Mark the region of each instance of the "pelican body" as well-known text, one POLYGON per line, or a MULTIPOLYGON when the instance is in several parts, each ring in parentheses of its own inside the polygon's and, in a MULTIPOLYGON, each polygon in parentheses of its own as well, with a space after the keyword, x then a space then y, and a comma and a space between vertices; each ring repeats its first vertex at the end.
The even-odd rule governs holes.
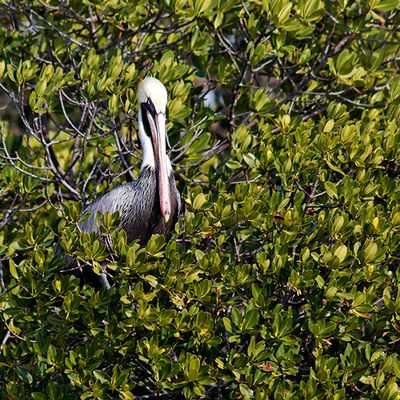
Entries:
POLYGON ((166 118, 167 92, 162 83, 155 78, 147 77, 142 83, 138 93, 139 112, 138 117, 138 124, 139 136, 143 150, 143 159, 139 176, 136 181, 122 185, 105 194, 87 207, 83 213, 84 218, 80 225, 81 230, 88 232, 99 231, 97 215, 99 214, 119 212, 121 223, 119 229, 123 229, 127 235, 128 242, 137 239, 144 245, 153 233, 158 233, 169 237, 170 233, 174 226, 180 211, 180 197, 176 185, 170 161, 166 152, 166 118))

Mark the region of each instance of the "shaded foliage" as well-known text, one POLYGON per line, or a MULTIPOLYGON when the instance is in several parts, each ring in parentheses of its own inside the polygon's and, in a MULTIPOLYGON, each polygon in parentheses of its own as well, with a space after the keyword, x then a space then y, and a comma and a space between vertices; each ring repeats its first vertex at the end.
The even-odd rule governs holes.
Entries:
POLYGON ((253 399, 400 398, 398 259, 400 239, 399 132, 399 4, 397 0, 343 1, 301 0, 297 1, 179 0, 122 2, 111 0, 68 1, 29 0, 0 4, 0 89, 11 101, 1 113, 0 311, 0 398, 24 399, 191 398, 253 399), (136 86, 147 73, 159 78, 169 91, 168 126, 172 159, 185 208, 170 242, 154 235, 145 248, 126 242, 125 233, 116 231, 118 216, 104 215, 101 237, 80 232, 77 226, 83 206, 99 194, 137 175, 140 157, 136 129, 136 86), (115 278, 112 290, 98 289, 74 276, 57 244, 84 270, 98 273, 104 263, 115 278), (12 118, 15 107, 20 123, 12 118))

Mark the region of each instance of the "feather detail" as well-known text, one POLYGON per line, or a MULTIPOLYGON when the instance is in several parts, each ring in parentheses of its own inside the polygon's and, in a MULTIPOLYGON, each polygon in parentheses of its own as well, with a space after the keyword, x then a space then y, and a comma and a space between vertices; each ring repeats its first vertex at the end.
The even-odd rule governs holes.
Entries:
POLYGON ((144 245, 153 233, 157 233, 169 236, 174 226, 180 211, 180 200, 173 174, 169 175, 172 212, 172 217, 168 223, 164 223, 161 213, 159 203, 156 170, 146 165, 142 170, 137 181, 122 185, 105 194, 88 206, 83 213, 83 220, 79 225, 83 232, 99 232, 99 227, 97 221, 102 221, 96 216, 100 214, 119 212, 121 223, 119 229, 123 229, 127 233, 128 242, 137 239, 144 245))

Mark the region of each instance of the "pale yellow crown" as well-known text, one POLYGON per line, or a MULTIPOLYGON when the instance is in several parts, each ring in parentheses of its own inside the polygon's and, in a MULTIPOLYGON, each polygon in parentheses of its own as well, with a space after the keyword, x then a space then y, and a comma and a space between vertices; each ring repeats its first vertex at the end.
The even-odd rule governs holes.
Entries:
POLYGON ((146 77, 143 81, 139 89, 138 94, 138 99, 139 105, 144 102, 146 102, 150 98, 153 103, 157 113, 165 113, 167 104, 167 92, 164 86, 158 79, 151 77, 146 77))

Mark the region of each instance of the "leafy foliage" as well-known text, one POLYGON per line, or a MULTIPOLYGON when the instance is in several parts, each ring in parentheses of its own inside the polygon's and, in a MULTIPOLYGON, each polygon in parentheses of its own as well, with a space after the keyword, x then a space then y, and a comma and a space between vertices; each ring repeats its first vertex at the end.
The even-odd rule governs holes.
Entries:
POLYGON ((0 338, 0 399, 129 399, 160 398, 282 399, 399 398, 399 293, 400 193, 398 164, 400 157, 399 1, 395 0, 346 1, 288 0, 178 0, 123 2, 111 0, 68 1, 30 0, 3 3, 0 15, 0 88, 11 101, 2 111, 0 246, 0 338), (136 86, 147 73, 160 78, 169 90, 169 130, 171 154, 185 208, 170 242, 154 235, 145 248, 126 241, 125 233, 116 231, 118 216, 104 215, 101 238, 79 231, 77 224, 84 204, 106 190, 137 175, 139 155, 136 130, 136 86), (80 270, 99 273, 104 264, 116 283, 112 289, 97 288, 72 275, 64 254, 75 259, 80 270))

